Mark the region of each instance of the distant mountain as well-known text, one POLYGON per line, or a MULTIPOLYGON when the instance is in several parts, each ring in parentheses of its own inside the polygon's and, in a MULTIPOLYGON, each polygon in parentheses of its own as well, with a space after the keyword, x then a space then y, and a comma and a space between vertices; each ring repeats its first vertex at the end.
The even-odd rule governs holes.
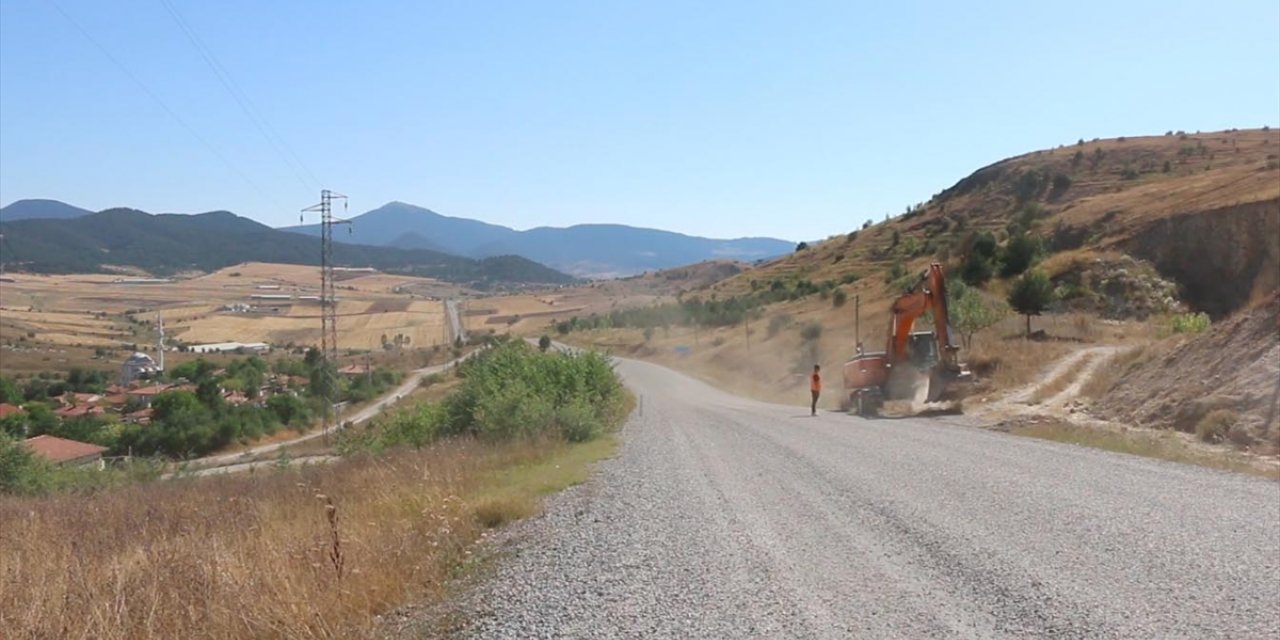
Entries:
POLYGON ((82 217, 94 212, 58 201, 45 199, 27 199, 16 201, 0 209, 0 221, 13 221, 25 219, 65 219, 82 217))
MULTIPOLYGON (((225 211, 193 215, 165 214, 155 215, 131 209, 113 209, 75 219, 32 219, 0 222, 0 232, 6 237, 0 259, 8 268, 40 272, 63 273, 103 271, 104 265, 136 266, 160 274, 192 269, 208 271, 247 261, 316 265, 319 261, 318 242, 313 238, 277 230, 225 211)), ((387 271, 427 276, 484 288, 504 283, 558 284, 573 280, 569 276, 518 256, 493 256, 478 260, 424 249, 402 249, 337 243, 334 247, 334 260, 342 265, 372 267, 387 271)))
MULTIPOLYGON (((566 228, 543 227, 522 231, 469 219, 445 216, 424 208, 400 202, 393 202, 354 218, 349 239, 354 242, 402 248, 429 249, 476 258, 508 254, 516 254, 578 276, 601 277, 619 276, 689 264, 712 259, 756 260, 786 254, 794 248, 794 243, 771 238, 711 239, 652 229, 606 224, 577 225, 566 228)), ((319 235, 318 224, 283 228, 290 232, 319 235)))

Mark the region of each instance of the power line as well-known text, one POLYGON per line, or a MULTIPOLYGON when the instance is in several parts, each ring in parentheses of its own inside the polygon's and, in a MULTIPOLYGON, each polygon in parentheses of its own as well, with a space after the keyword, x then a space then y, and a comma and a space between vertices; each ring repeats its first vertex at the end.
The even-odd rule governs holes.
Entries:
POLYGON ((124 74, 132 81, 165 112, 233 172, 239 176, 265 198, 278 205, 267 192, 202 136, 172 109, 103 45, 96 39, 54 0, 46 0, 62 16, 124 74))
POLYGON ((249 96, 239 87, 234 78, 218 60, 170 0, 161 0, 161 3, 222 85, 245 113, 258 131, 275 150, 305 188, 311 188, 321 183, 271 126, 269 121, 258 111, 249 96))

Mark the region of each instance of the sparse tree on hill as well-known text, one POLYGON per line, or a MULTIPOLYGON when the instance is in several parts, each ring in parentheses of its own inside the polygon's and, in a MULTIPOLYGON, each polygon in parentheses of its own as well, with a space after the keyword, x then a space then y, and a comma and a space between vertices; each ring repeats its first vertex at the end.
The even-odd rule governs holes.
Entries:
POLYGON ((970 287, 962 281, 953 281, 948 287, 948 309, 952 327, 961 335, 963 346, 967 349, 971 347, 974 334, 998 323, 1007 313, 1008 307, 1001 301, 984 296, 978 289, 970 287))
POLYGON ((1031 334, 1031 316, 1039 315, 1048 307, 1053 297, 1052 285, 1048 277, 1042 270, 1032 270, 1024 273, 1015 283, 1007 298, 1009 305, 1018 313, 1026 316, 1026 334, 1029 338, 1031 334))
POLYGON ((541 352, 546 352, 550 348, 552 344, 552 340, 549 335, 543 334, 539 339, 538 346, 541 352))

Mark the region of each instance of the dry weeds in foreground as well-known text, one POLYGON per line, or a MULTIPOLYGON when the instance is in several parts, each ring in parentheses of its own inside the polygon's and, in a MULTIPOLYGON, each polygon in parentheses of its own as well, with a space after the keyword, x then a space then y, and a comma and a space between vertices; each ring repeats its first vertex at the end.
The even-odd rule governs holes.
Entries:
MULTIPOLYGON (((328 467, 208 481, 182 481, 144 485, 92 495, 43 498, 0 498, 0 634, 7 638, 93 638, 112 639, 253 637, 344 638, 373 636, 374 616, 410 600, 441 596, 445 580, 487 525, 510 519, 493 513, 495 492, 510 469, 554 455, 565 445, 529 443, 483 445, 468 441, 446 441, 420 451, 343 461, 328 467)), ((503 500, 517 511, 531 511, 529 501, 503 500)))

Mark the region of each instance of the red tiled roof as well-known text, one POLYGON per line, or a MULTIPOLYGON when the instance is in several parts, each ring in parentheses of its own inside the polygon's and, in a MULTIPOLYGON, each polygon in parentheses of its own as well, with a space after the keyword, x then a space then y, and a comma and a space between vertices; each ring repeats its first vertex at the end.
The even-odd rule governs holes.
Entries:
POLYGON ((0 418, 15 414, 20 414, 25 413, 25 410, 20 407, 7 403, 0 403, 0 418))
POLYGON ((125 405, 129 399, 127 394, 122 393, 120 394, 105 396, 104 401, 111 406, 116 407, 125 405))
POLYGON ((141 424, 150 424, 153 415, 153 411, 151 408, 148 408, 124 415, 125 420, 141 424))
POLYGON ((26 440, 25 444, 35 453, 42 456, 55 463, 61 463, 100 457, 108 449, 105 447, 56 437, 48 435, 41 435, 26 440))
POLYGON ((76 406, 65 407, 57 410, 53 413, 64 418, 70 418, 83 417, 89 415, 98 415, 104 413, 103 408, 93 405, 74 405, 76 406))

